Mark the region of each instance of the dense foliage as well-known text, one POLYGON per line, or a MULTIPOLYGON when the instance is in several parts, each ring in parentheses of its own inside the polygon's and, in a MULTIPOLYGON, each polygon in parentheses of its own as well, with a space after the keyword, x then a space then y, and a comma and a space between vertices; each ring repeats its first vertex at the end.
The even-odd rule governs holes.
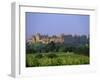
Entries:
POLYGON ((27 42, 26 47, 26 53, 33 53, 31 54, 38 53, 42 53, 55 52, 73 52, 77 54, 81 54, 89 56, 89 45, 88 44, 83 46, 73 46, 64 44, 54 43, 52 42, 48 44, 37 43, 35 44, 28 44, 27 42))
POLYGON ((89 64, 89 57, 87 56, 80 55, 72 53, 57 53, 53 54, 51 53, 46 54, 48 53, 44 53, 40 54, 39 53, 35 54, 27 54, 26 57, 26 66, 29 67, 45 66, 55 66, 60 65, 58 66, 63 65, 74 65, 85 64, 89 64))
POLYGON ((41 43, 37 43, 31 44, 27 42, 26 45, 26 66, 28 67, 43 66, 50 66, 65 65, 69 65, 84 64, 89 64, 89 38, 88 38, 85 36, 75 36, 73 37, 72 35, 63 36, 65 37, 64 43, 60 44, 62 43, 54 43, 52 40, 51 43, 45 44, 41 43))

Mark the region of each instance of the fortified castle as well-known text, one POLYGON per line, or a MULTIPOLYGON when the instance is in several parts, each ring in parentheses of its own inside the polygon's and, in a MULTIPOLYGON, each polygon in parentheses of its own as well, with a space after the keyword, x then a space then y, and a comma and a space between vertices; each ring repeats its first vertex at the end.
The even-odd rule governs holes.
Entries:
POLYGON ((33 43, 40 43, 47 44, 53 41, 55 43, 63 43, 64 41, 64 39, 63 34, 57 35, 59 36, 54 35, 52 36, 44 35, 40 35, 40 33, 35 34, 34 37, 33 35, 31 39, 26 42, 29 42, 30 44, 33 43))

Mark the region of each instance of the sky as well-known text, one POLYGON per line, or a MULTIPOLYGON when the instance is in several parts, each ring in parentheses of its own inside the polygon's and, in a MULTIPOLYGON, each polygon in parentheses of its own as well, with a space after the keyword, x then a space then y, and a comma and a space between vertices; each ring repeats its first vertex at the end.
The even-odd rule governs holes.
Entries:
POLYGON ((53 14, 49 13, 38 13, 30 12, 26 12, 25 17, 26 15, 26 38, 29 38, 33 35, 37 33, 40 33, 42 35, 49 35, 49 36, 62 34, 62 33, 66 35, 68 34, 77 35, 87 35, 88 37, 89 33, 89 15, 82 15, 76 14, 78 15, 74 14, 63 14, 51 13, 53 14))

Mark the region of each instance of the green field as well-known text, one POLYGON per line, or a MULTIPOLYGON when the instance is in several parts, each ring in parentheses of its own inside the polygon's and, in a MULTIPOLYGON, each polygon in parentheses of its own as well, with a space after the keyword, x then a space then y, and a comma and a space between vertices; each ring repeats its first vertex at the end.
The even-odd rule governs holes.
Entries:
POLYGON ((89 64, 89 56, 81 55, 82 54, 77 54, 69 52, 64 53, 66 52, 54 52, 56 53, 52 52, 48 52, 50 53, 36 53, 32 54, 31 52, 31 54, 27 53, 26 56, 26 67, 31 67, 46 66, 53 66, 68 65, 78 65, 85 64, 89 64))

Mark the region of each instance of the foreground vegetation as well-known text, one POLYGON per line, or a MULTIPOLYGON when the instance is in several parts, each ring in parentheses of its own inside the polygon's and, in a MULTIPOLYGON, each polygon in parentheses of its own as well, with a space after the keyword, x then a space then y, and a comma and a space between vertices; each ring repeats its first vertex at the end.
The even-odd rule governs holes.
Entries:
POLYGON ((89 50, 89 39, 86 38, 86 36, 80 36, 82 37, 74 36, 76 37, 67 36, 65 39, 64 43, 56 43, 52 41, 51 42, 47 44, 39 43, 32 43, 26 42, 26 67, 30 67, 45 66, 56 66, 60 65, 58 66, 63 65, 74 65, 89 64, 90 60, 89 62, 89 55, 90 57, 89 50))
POLYGON ((84 55, 72 53, 70 52, 64 53, 66 52, 54 52, 56 53, 52 52, 48 52, 50 53, 43 53, 29 54, 31 53, 26 54, 26 67, 30 67, 45 66, 56 66, 60 65, 58 66, 63 65, 74 65, 85 64, 89 64, 89 57, 84 55))

